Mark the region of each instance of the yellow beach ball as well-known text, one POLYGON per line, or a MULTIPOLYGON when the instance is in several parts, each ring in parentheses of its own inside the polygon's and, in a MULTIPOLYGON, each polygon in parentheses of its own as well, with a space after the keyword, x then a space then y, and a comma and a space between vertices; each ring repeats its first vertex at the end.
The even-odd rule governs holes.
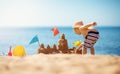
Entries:
POLYGON ((24 47, 19 45, 20 46, 16 46, 13 50, 13 55, 16 56, 26 56, 26 53, 24 47))

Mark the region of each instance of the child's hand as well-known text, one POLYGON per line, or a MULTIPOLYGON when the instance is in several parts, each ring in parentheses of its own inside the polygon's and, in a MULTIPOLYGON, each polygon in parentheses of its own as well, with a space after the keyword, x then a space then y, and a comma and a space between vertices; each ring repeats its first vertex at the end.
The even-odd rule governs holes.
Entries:
POLYGON ((98 24, 95 22, 92 23, 94 27, 95 26, 98 24))

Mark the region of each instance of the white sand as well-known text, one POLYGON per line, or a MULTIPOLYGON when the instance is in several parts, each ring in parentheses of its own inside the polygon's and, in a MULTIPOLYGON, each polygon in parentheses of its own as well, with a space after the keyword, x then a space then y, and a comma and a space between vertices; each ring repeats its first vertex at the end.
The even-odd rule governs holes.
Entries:
POLYGON ((42 54, 38 55, 35 55, 23 57, 14 57, 4 56, 0 56, 0 74, 120 74, 120 56, 90 56, 86 55, 82 56, 83 55, 67 54, 59 54, 47 55, 42 54))

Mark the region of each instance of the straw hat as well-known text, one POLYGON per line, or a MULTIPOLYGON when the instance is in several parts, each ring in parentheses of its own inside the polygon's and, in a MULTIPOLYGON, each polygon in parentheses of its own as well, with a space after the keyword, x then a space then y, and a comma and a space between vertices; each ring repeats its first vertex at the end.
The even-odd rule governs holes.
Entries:
POLYGON ((83 22, 81 21, 79 21, 75 23, 73 27, 73 28, 77 28, 83 25, 83 22))

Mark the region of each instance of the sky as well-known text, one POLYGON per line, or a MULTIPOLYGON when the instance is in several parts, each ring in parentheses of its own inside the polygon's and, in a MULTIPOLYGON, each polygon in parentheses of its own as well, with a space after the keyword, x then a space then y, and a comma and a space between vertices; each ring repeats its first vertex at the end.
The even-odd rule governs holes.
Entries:
POLYGON ((96 21, 99 27, 100 26, 120 26, 120 0, 0 0, 0 27, 25 27, 42 26, 73 26, 73 24, 77 21, 83 21, 85 25, 86 24, 96 21))

